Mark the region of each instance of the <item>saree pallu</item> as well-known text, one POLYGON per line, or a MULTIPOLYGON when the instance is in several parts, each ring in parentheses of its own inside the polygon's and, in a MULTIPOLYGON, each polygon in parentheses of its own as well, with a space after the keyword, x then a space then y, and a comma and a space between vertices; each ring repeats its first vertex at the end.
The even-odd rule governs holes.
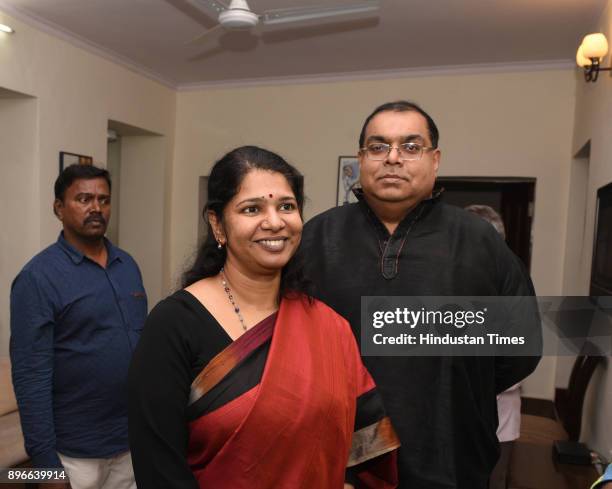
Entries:
POLYGON ((355 466, 356 487, 384 489, 397 486, 396 452, 399 442, 385 413, 371 377, 363 367, 357 346, 348 323, 323 303, 300 298, 282 300, 278 313, 254 326, 215 357, 193 381, 188 411, 190 434, 188 449, 188 462, 201 488, 230 489, 342 489, 347 466, 355 466))

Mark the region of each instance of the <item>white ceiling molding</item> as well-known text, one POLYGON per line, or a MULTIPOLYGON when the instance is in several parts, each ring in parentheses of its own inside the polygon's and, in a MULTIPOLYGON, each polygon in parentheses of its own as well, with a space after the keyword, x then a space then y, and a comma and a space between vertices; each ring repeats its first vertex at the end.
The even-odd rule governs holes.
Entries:
POLYGON ((243 88, 276 85, 316 84, 355 81, 384 80, 419 77, 465 75, 497 73, 529 72, 571 69, 575 69, 575 61, 569 60, 551 60, 515 63, 491 63, 467 65, 457 65, 389 70, 384 70, 353 72, 318 75, 297 76, 215 81, 185 84, 179 84, 177 88, 180 92, 222 88, 243 88))

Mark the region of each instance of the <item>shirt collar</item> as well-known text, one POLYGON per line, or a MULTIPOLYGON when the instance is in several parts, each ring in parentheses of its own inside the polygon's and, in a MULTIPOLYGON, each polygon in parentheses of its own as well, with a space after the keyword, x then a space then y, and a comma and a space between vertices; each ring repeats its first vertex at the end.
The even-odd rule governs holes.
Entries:
MULTIPOLYGON (((75 265, 79 264, 87 257, 74 247, 65 239, 63 231, 61 231, 58 238, 57 243, 60 247, 69 257, 75 265)), ((117 260, 121 261, 121 256, 119 255, 118 250, 108 239, 104 237, 104 242, 107 249, 108 256, 107 261, 107 266, 117 260)))

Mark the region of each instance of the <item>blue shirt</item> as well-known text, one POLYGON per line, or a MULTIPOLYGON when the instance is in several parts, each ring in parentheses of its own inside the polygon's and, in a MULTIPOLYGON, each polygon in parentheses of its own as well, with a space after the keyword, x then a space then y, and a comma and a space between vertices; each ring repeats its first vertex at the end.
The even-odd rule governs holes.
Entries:
POLYGON ((11 334, 10 349, 13 379, 27 451, 35 467, 62 467, 57 452, 78 458, 100 458, 109 457, 128 450, 127 405, 127 373, 131 357, 140 335, 147 312, 147 302, 140 271, 131 256, 105 240, 108 256, 106 269, 89 259, 69 244, 60 233, 59 239, 28 262, 13 282, 11 292, 11 334))

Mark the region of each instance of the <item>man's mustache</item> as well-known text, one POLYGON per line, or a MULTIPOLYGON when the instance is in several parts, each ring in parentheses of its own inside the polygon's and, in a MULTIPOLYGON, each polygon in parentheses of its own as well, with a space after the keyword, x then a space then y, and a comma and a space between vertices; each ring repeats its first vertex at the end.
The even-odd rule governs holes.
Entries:
POLYGON ((84 224, 88 224, 94 222, 99 222, 105 225, 106 225, 106 221, 102 215, 95 214, 90 216, 85 219, 84 224))

